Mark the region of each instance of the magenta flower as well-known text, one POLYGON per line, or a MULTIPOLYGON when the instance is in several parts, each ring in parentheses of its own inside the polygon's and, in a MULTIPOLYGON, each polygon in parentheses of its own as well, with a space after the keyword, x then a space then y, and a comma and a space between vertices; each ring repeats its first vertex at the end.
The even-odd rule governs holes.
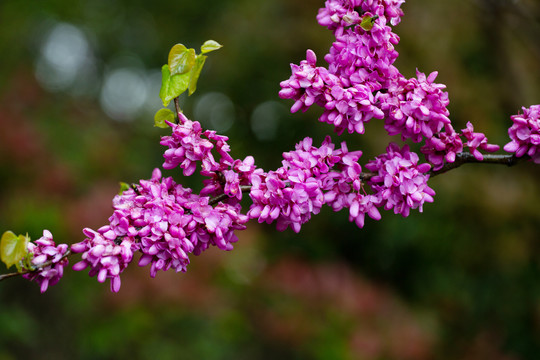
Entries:
POLYGON ((49 286, 56 285, 63 275, 63 268, 68 265, 68 259, 64 257, 68 250, 68 244, 59 244, 57 247, 49 230, 43 230, 43 236, 34 242, 29 242, 27 246, 28 253, 31 258, 31 265, 36 268, 34 271, 23 274, 23 277, 32 281, 36 281, 40 286, 41 293, 45 292, 49 286), (42 266, 47 263, 49 265, 42 266))
POLYGON ((446 131, 437 133, 431 137, 426 139, 425 145, 422 146, 420 150, 425 156, 427 161, 431 163, 434 170, 438 170, 442 168, 445 161, 449 163, 455 162, 456 156, 459 153, 463 152, 463 143, 461 139, 460 134, 456 133, 450 125, 445 125, 446 131))
POLYGON ((320 9, 317 16, 318 23, 322 26, 324 26, 331 30, 335 30, 339 28, 350 26, 360 22, 360 17, 358 13, 355 9, 356 7, 360 6, 363 0, 327 0, 325 3, 325 7, 320 9))
POLYGON ((500 149, 499 145, 489 144, 486 136, 482 133, 476 133, 471 122, 467 122, 466 128, 462 130, 462 134, 467 140, 466 146, 469 148, 472 154, 477 160, 481 161, 483 160, 483 156, 478 149, 480 149, 489 152, 494 152, 500 149))
POLYGON ((401 18, 404 14, 402 9, 400 8, 403 3, 405 3, 405 0, 362 0, 360 5, 363 10, 378 15, 378 16, 388 18, 393 26, 397 25, 401 20, 401 18))
POLYGON ((159 144, 169 147, 164 153, 165 162, 163 164, 163 169, 171 169, 180 166, 183 170, 184 176, 191 176, 195 171, 197 166, 197 162, 201 162, 202 170, 207 172, 212 171, 219 171, 223 164, 230 164, 233 160, 228 153, 230 149, 227 143, 228 138, 226 136, 218 135, 215 131, 203 130, 199 122, 190 120, 180 113, 180 124, 167 123, 172 129, 172 134, 169 136, 163 136, 159 144), (216 161, 212 153, 214 147, 221 157, 220 162, 216 161))
POLYGON ((326 91, 324 96, 326 104, 324 105, 325 111, 319 119, 320 121, 329 123, 335 126, 335 131, 339 134, 346 130, 350 133, 355 133, 363 134, 365 130, 364 124, 374 117, 380 119, 384 118, 384 113, 375 104, 375 99, 372 92, 368 86, 359 84, 352 87, 346 88, 336 85, 326 91))
POLYGON ((221 171, 203 172, 200 173, 210 178, 203 180, 204 187, 200 192, 200 196, 218 196, 222 194, 226 194, 231 198, 237 199, 238 201, 242 199, 242 191, 241 186, 246 186, 251 184, 251 174, 257 170, 252 156, 248 156, 243 160, 235 159, 231 165, 223 165, 221 171))
POLYGON ((423 137, 430 138, 436 133, 441 131, 445 124, 450 124, 449 113, 446 107, 449 103, 447 92, 442 92, 446 85, 433 83, 438 73, 434 71, 427 77, 422 73, 417 70, 417 78, 406 79, 402 78, 390 87, 388 93, 380 96, 382 110, 386 113, 385 129, 388 131, 389 135, 396 135, 401 134, 401 138, 404 140, 411 138, 416 143, 422 141, 423 137))
MULTIPOLYGON (((140 251, 139 266, 150 265, 150 275, 154 278, 159 270, 166 271, 170 269, 185 272, 190 261, 189 254, 199 254, 210 246, 214 245, 223 250, 231 250, 237 238, 233 231, 244 229, 249 217, 241 213, 241 208, 236 198, 231 199, 232 203, 220 202, 215 207, 209 204, 209 197, 192 194, 192 190, 175 183, 171 177, 163 178, 159 169, 154 169, 151 180, 141 180, 139 185, 134 185, 113 199, 114 212, 109 219, 109 224, 95 231, 85 228, 84 233, 88 238, 81 242, 72 246, 72 250, 77 253, 83 253, 82 261, 74 265, 74 270, 82 270, 90 266, 90 276, 97 275, 99 282, 111 279, 111 290, 117 292, 120 287, 120 274, 131 261, 135 252, 140 251)), ((237 162, 235 167, 249 173, 252 169, 252 159, 237 162)))
POLYGON ((511 117, 513 124, 508 131, 511 141, 504 146, 504 150, 511 153, 515 153, 515 156, 520 157, 526 155, 530 156, 535 163, 540 164, 540 105, 534 105, 528 108, 523 107, 523 114, 513 115, 511 117))
POLYGON ((90 266, 89 276, 97 276, 97 280, 102 283, 107 279, 110 279, 110 287, 112 292, 118 292, 121 286, 120 273, 126 268, 133 258, 133 253, 137 246, 130 238, 116 239, 116 236, 108 225, 95 231, 86 227, 83 232, 87 237, 84 241, 72 245, 71 250, 75 253, 82 253, 82 260, 73 266, 73 270, 80 271, 90 266))
POLYGON ((352 84, 365 84, 373 91, 386 87, 399 76, 399 72, 393 65, 399 53, 393 47, 399 43, 399 38, 385 22, 382 17, 375 20, 372 30, 366 31, 359 26, 336 32, 336 40, 332 45, 328 54, 323 58, 329 63, 328 72, 339 77, 346 87, 352 84))
POLYGON ((289 79, 281 82, 280 85, 282 89, 279 93, 279 96, 284 99, 292 99, 296 101, 291 108, 291 112, 295 112, 299 110, 306 111, 312 104, 317 103, 320 105, 324 104, 323 94, 327 88, 331 87, 339 83, 339 79, 329 73, 327 69, 322 67, 316 67, 316 54, 311 50, 307 50, 306 55, 306 60, 302 60, 299 65, 291 64, 292 75, 289 79))
POLYGON ((295 232, 299 232, 302 224, 310 220, 312 213, 317 214, 324 203, 324 195, 321 188, 325 176, 336 163, 342 159, 336 151, 328 136, 319 148, 312 146, 312 138, 306 138, 295 146, 297 150, 282 154, 284 158, 282 162, 283 166, 276 170, 265 173, 252 173, 252 185, 250 196, 253 202, 247 215, 251 218, 256 218, 260 222, 272 223, 276 220, 278 230, 282 231, 290 226, 295 232))
POLYGON ((376 195, 386 210, 394 209, 394 213, 399 214, 405 217, 409 215, 410 210, 418 208, 422 213, 424 202, 433 202, 434 190, 430 188, 427 184, 429 177, 427 173, 430 169, 430 165, 426 163, 418 164, 419 158, 417 154, 410 151, 407 145, 400 149, 398 145, 391 142, 387 149, 387 153, 380 155, 366 165, 366 168, 377 174, 371 178, 369 182, 376 195))
POLYGON ((375 195, 370 195, 356 194, 352 197, 349 210, 349 220, 354 221, 359 228, 363 228, 366 214, 375 220, 381 220, 381 215, 377 207, 380 206, 381 200, 375 195))
POLYGON ((312 50, 307 50, 307 59, 301 62, 300 66, 292 64, 293 75, 287 80, 280 83, 282 89, 279 94, 282 98, 292 99, 296 100, 291 109, 291 113, 300 110, 305 110, 315 103, 325 108, 325 111, 318 120, 334 125, 337 133, 342 133, 345 129, 350 133, 356 132, 362 134, 364 133, 364 123, 369 121, 373 117, 382 119, 384 114, 375 104, 376 100, 370 88, 363 83, 345 87, 341 80, 328 72, 326 68, 315 67, 316 58, 312 50))
POLYGON ((333 152, 340 157, 340 161, 336 163, 334 170, 327 173, 320 177, 321 188, 324 192, 324 198, 325 204, 331 206, 334 211, 338 211, 344 208, 349 208, 354 198, 358 192, 363 191, 362 184, 360 177, 362 169, 358 161, 363 152, 359 151, 349 152, 345 142, 343 142, 340 150, 333 152))

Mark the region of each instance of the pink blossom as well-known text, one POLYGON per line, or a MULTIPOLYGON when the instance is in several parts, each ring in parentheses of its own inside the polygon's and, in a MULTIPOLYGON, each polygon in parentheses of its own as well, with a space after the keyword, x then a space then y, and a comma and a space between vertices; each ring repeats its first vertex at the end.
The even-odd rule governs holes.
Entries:
POLYGON ((68 244, 59 244, 57 247, 49 230, 43 230, 43 236, 34 242, 29 242, 27 246, 28 253, 31 258, 31 265, 37 269, 21 275, 28 280, 39 282, 41 294, 45 292, 49 286, 55 285, 63 277, 63 268, 68 265, 68 259, 64 257, 68 250, 68 244), (42 266, 47 263, 49 265, 42 266))
POLYGON ((110 287, 112 292, 118 292, 121 284, 120 273, 126 268, 133 258, 133 252, 137 247, 133 240, 127 237, 119 240, 117 240, 113 232, 110 231, 110 227, 108 226, 95 231, 86 227, 83 232, 87 237, 84 241, 72 245, 71 250, 75 253, 82 253, 82 260, 73 266, 73 270, 80 271, 90 266, 89 276, 97 276, 98 282, 105 282, 106 279, 110 279, 110 287))
POLYGON ((522 107, 523 114, 513 115, 511 117, 513 124, 508 131, 511 141, 504 146, 504 150, 511 153, 515 153, 515 156, 520 157, 526 155, 530 156, 535 163, 540 164, 540 105, 534 105, 528 108, 522 107))
POLYGON ((441 131, 445 124, 450 124, 449 113, 446 107, 449 103, 447 92, 442 92, 446 85, 433 83, 438 73, 434 71, 427 77, 422 73, 417 70, 417 78, 406 79, 402 78, 390 87, 387 94, 380 96, 381 106, 386 115, 385 128, 391 136, 400 134, 403 140, 411 139, 415 142, 420 142, 424 138, 430 138, 436 133, 441 131))
POLYGON ((380 155, 373 160, 366 164, 366 168, 377 174, 371 178, 369 182, 372 188, 386 210, 394 209, 394 213, 399 214, 405 217, 409 215, 410 210, 418 208, 422 213, 424 202, 433 202, 434 190, 430 188, 427 184, 429 177, 426 173, 430 170, 430 165, 426 163, 418 164, 419 158, 417 154, 410 151, 407 145, 400 149, 398 145, 394 143, 390 143, 385 154, 380 155))
POLYGON ((494 152, 499 150, 499 145, 489 144, 486 135, 482 133, 473 132, 475 131, 471 122, 467 122, 466 128, 462 130, 462 134, 467 140, 466 146, 469 147, 472 154, 477 160, 481 161, 483 160, 483 156, 478 149, 480 149, 489 152, 494 152))
POLYGON ((437 133, 431 137, 426 139, 425 145, 422 146, 420 150, 425 156, 427 160, 434 166, 433 170, 438 170, 442 168, 445 161, 449 163, 455 162, 456 156, 459 153, 463 152, 463 143, 459 133, 456 133, 450 125, 445 125, 446 131, 437 133))

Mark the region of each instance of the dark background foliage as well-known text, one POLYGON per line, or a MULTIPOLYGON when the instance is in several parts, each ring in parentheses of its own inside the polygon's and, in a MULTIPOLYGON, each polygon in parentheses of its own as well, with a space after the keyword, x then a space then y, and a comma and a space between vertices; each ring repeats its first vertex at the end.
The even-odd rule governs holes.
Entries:
MULTIPOLYGON (((131 267, 123 274, 121 291, 116 295, 88 275, 67 270, 64 280, 41 296, 36 285, 19 278, 0 283, 0 359, 278 359, 537 359, 540 352, 540 169, 529 162, 514 167, 467 165, 430 181, 437 193, 435 202, 405 219, 387 212, 379 222, 368 220, 362 230, 349 223, 347 213, 324 210, 297 233, 275 231, 272 226, 251 223, 232 253, 211 250, 195 258, 186 274, 162 273, 150 280, 147 268, 131 267)), ((150 177, 152 169, 162 164, 162 148, 157 141, 166 131, 151 127, 153 114, 158 108, 159 70, 173 44, 180 42, 195 49, 207 39, 217 40, 225 46, 209 56, 195 95, 181 99, 186 115, 229 136, 234 157, 255 156, 257 164, 269 170, 280 165, 280 154, 308 135, 319 144, 332 127, 317 122, 317 108, 302 114, 289 114, 291 103, 278 99, 279 82, 290 76, 289 63, 303 60, 307 47, 316 51, 321 65, 333 38, 314 18, 323 1, 277 0, 142 1, 112 0, 0 1, 0 231, 11 230, 38 238, 44 228, 51 230, 57 242, 80 242, 83 227, 97 228, 106 223, 119 181, 132 182, 150 177)), ((451 118, 460 130, 469 120, 494 143, 505 145, 511 114, 540 101, 540 6, 533 0, 462 0, 454 1, 410 0, 403 7, 406 16, 395 30, 400 36, 398 67, 405 76, 413 77, 416 68, 425 73, 439 71, 437 81, 449 86, 451 118)), ((363 149, 364 161, 382 152, 388 142, 380 122, 371 121, 364 136, 343 136, 351 149, 363 149)), ((200 178, 182 179, 177 171, 168 172, 178 180, 197 189, 200 178)))

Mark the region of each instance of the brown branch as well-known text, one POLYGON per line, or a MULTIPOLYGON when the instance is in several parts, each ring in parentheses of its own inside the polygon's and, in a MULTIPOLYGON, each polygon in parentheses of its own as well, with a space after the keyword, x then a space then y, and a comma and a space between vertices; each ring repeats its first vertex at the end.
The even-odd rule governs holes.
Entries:
POLYGON ((432 177, 436 176, 461 166, 462 165, 468 163, 483 163, 505 165, 510 167, 515 165, 525 158, 519 158, 512 154, 510 155, 487 154, 483 154, 483 160, 478 160, 470 153, 467 152, 457 153, 455 162, 451 163, 445 163, 441 169, 437 170, 431 170, 428 174, 432 177))

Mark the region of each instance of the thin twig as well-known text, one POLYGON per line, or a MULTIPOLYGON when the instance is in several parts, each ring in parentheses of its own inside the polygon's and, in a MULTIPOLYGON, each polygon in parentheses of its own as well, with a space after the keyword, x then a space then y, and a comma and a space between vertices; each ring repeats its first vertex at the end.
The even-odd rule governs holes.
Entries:
POLYGON ((182 111, 181 110, 179 103, 179 97, 175 97, 174 100, 175 107, 177 114, 176 123, 179 124, 180 122, 180 115, 182 111))
POLYGON ((474 157, 471 153, 467 152, 463 152, 457 154, 454 162, 450 163, 446 163, 441 169, 437 170, 431 170, 429 173, 430 177, 436 176, 461 166, 466 163, 479 163, 496 164, 510 166, 514 166, 524 158, 519 158, 512 154, 510 155, 483 154, 483 160, 479 160, 474 157))

